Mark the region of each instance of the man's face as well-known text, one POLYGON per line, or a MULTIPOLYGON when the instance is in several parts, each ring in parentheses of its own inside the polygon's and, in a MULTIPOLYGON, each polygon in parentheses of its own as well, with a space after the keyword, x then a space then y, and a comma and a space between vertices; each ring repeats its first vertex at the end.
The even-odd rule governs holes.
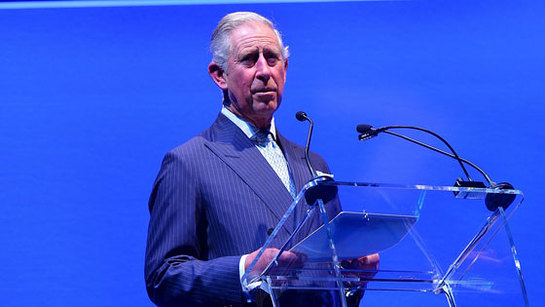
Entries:
POLYGON ((267 126, 276 110, 280 105, 286 76, 287 62, 283 64, 282 51, 274 31, 267 25, 257 22, 242 25, 232 31, 230 36, 232 49, 227 64, 227 73, 222 75, 225 80, 223 85, 216 81, 221 88, 228 91, 229 98, 231 102, 230 110, 239 116, 253 123, 260 128, 267 126))

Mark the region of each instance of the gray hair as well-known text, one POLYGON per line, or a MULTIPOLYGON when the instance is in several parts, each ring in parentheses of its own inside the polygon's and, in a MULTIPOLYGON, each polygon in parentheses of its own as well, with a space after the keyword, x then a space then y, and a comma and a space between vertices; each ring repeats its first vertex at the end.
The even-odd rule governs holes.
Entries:
POLYGON ((210 45, 210 50, 212 54, 212 61, 216 63, 223 71, 227 72, 227 61, 232 50, 230 35, 233 30, 246 23, 253 22, 260 22, 269 26, 275 33, 280 47, 281 46, 283 62, 289 57, 288 46, 284 47, 282 40, 281 35, 272 22, 266 18, 256 13, 250 12, 234 12, 236 13, 231 13, 225 16, 221 19, 213 33, 210 45))

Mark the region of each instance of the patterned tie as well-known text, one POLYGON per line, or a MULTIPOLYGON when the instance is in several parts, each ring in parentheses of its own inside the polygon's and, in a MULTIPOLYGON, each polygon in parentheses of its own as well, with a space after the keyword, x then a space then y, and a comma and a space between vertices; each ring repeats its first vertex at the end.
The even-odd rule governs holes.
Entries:
POLYGON ((254 143, 255 144, 260 147, 267 147, 267 145, 270 141, 269 134, 270 136, 270 133, 268 129, 259 129, 251 138, 251 139, 254 143))
POLYGON ((255 143, 257 147, 279 177, 290 194, 295 198, 297 192, 294 184, 293 179, 286 160, 281 150, 273 139, 271 134, 268 129, 260 129, 250 139, 255 143))

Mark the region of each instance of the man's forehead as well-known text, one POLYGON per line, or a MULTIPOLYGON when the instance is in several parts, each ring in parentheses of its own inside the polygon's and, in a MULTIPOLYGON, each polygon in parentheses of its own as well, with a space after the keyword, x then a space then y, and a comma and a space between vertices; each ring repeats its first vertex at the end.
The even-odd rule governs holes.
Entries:
POLYGON ((280 47, 277 42, 273 40, 271 41, 267 40, 253 39, 249 39, 247 40, 239 41, 239 43, 234 46, 234 50, 238 53, 247 53, 263 51, 281 53, 280 47))
POLYGON ((233 30, 231 34, 231 41, 233 46, 237 49, 256 49, 260 47, 267 48, 272 48, 277 50, 281 49, 280 48, 277 37, 275 33, 272 28, 267 25, 259 23, 247 23, 240 26, 233 30))

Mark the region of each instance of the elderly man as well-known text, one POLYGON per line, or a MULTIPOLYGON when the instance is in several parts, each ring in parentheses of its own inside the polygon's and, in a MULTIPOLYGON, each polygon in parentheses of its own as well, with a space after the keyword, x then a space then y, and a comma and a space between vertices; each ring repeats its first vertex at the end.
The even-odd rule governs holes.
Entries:
MULTIPOLYGON (((150 198, 149 205, 151 215, 149 227, 145 274, 147 290, 152 302, 162 306, 205 306, 244 305, 247 300, 240 279, 265 241, 269 232, 278 222, 296 194, 311 177, 304 159, 304 149, 286 139, 277 132, 273 115, 281 104, 288 63, 288 50, 284 46, 280 35, 269 20, 255 13, 240 12, 227 15, 221 20, 213 34, 211 45, 213 59, 208 68, 210 76, 223 92, 223 107, 218 117, 211 127, 168 153, 164 159, 150 198)), ((318 216, 306 224, 296 240, 301 239, 320 225, 318 216)), ((254 268, 261 271, 274 255, 276 250, 272 248, 265 252, 254 268)), ((311 154, 312 166, 323 172, 329 172, 327 165, 319 155, 311 154)), ((298 221, 291 220, 280 230, 279 238, 288 238, 298 221)), ((279 260, 282 265, 298 261, 297 255, 285 251, 279 260)), ((327 205, 329 217, 333 217, 341 209, 335 201, 327 205)), ((295 217, 302 217, 305 208, 296 208, 295 217)), ((366 258, 362 260, 376 265, 378 258, 366 258)), ((322 304, 328 301, 320 297, 314 304, 322 304)))

